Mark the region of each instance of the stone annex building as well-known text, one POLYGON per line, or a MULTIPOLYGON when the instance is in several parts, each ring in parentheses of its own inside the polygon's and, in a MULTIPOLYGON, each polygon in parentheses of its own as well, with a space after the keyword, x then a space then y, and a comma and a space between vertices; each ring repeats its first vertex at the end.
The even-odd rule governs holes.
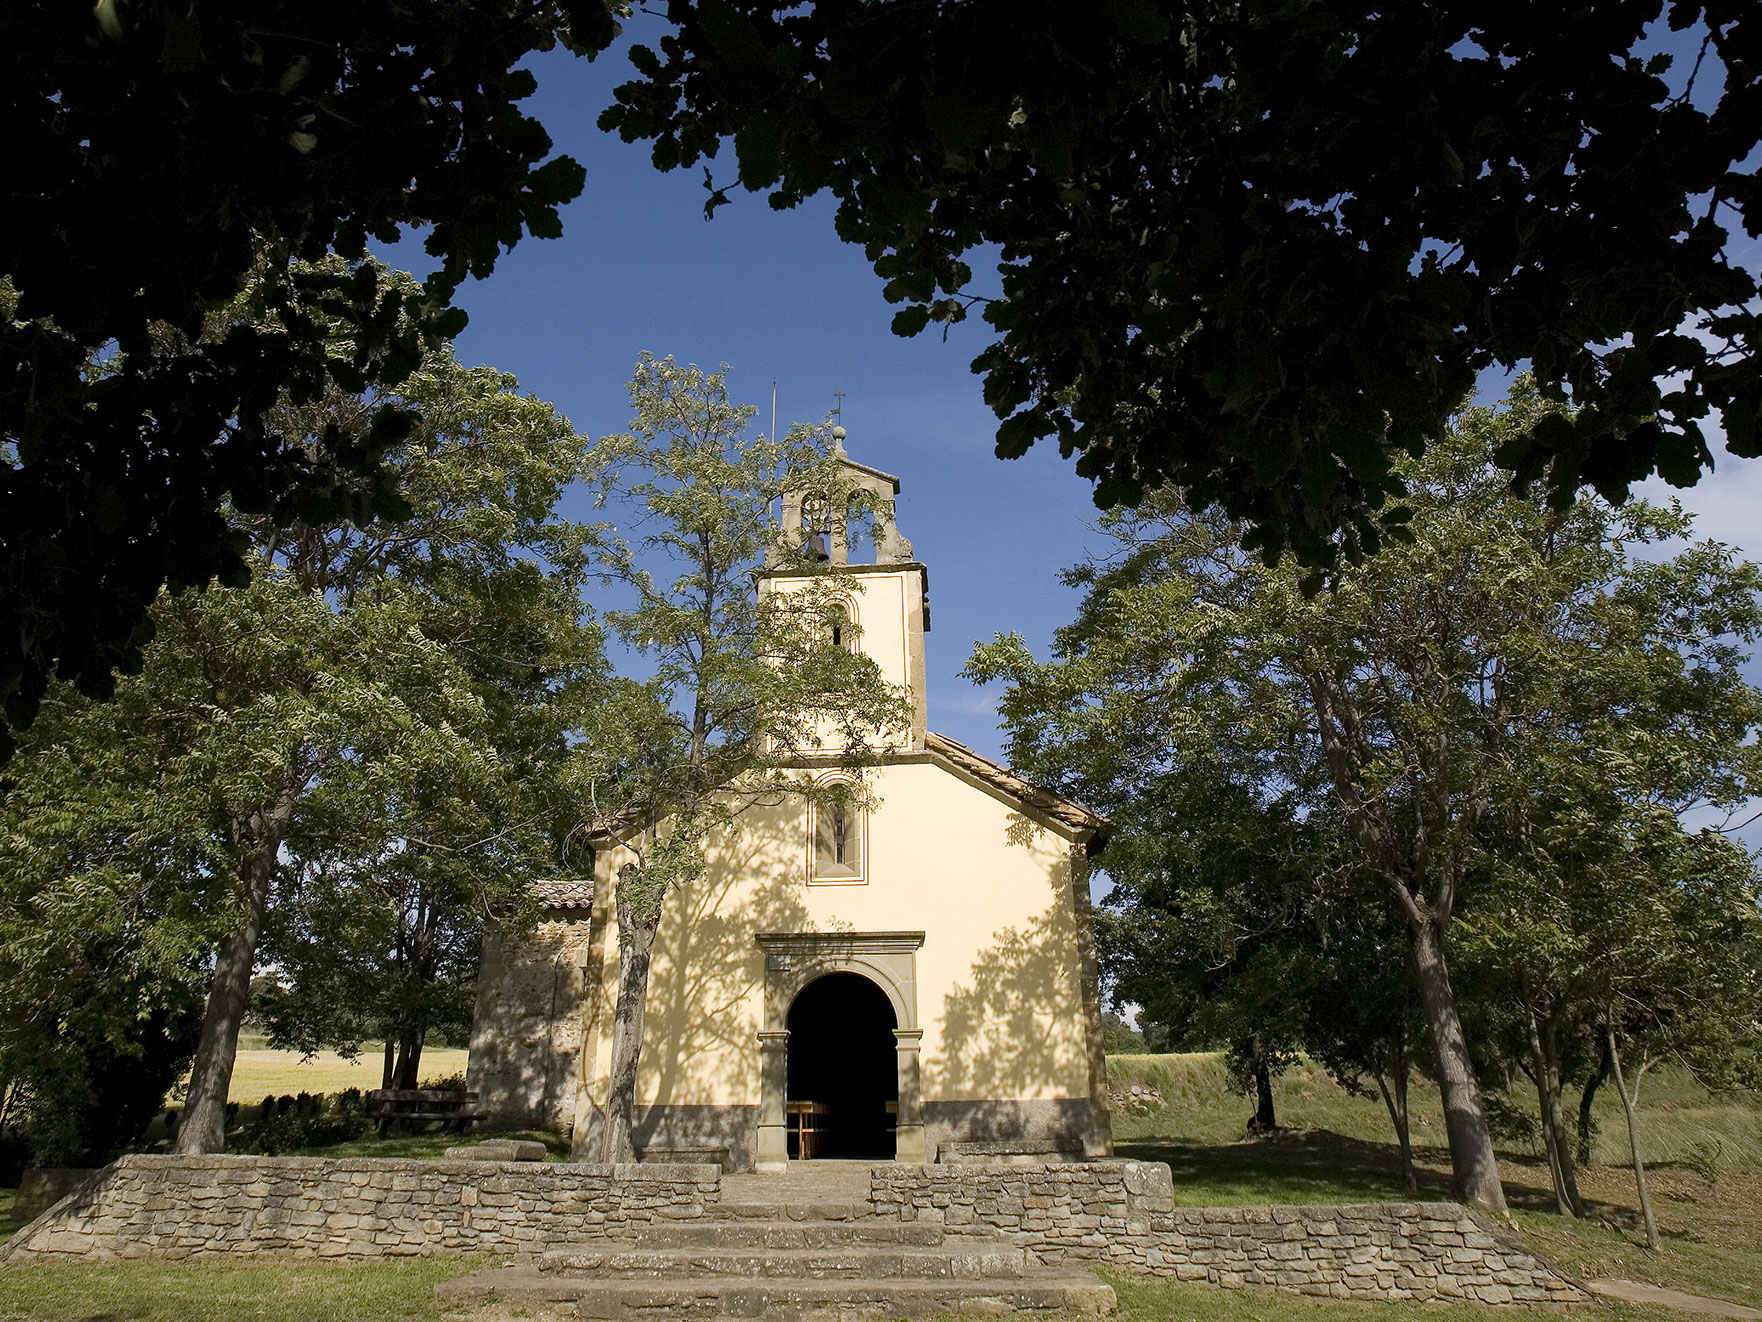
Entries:
MULTIPOLYGON (((911 735, 871 773, 875 810, 814 809, 805 801, 750 809, 710 845, 706 877, 670 895, 655 945, 637 1095, 637 1148, 648 1159, 719 1159, 729 1169, 779 1169, 788 1158, 837 1157, 932 1161, 953 1155, 1014 1154, 1078 1159, 1111 1156, 1087 862, 1106 824, 1084 808, 1039 789, 955 741, 926 730, 924 635, 929 627, 927 572, 889 518, 878 530, 875 563, 850 563, 841 518, 805 530, 800 495, 783 501, 784 532, 818 542, 844 586, 858 646, 916 699, 911 735)), ((593 882, 547 883, 540 890, 546 917, 529 937, 487 944, 477 995, 468 1080, 493 1123, 573 1130, 578 1147, 590 1146, 607 1092, 619 947, 611 888, 628 855, 610 839, 598 841, 593 882)), ((899 480, 843 457, 847 478, 891 506, 899 480)), ((774 568, 761 577, 760 591, 786 591, 803 579, 774 568)))

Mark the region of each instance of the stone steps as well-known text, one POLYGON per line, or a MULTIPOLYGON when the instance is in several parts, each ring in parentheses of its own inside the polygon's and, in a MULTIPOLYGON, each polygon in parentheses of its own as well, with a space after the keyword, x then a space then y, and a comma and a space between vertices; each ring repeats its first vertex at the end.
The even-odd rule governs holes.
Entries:
POLYGON ((1116 1307, 1112 1289, 1075 1266, 1047 1266, 1036 1255, 998 1235, 946 1235, 940 1219, 908 1220, 877 1216, 868 1198, 870 1175, 867 1163, 827 1163, 778 1175, 724 1177, 720 1199, 705 1205, 705 1217, 625 1225, 608 1237, 549 1243, 531 1261, 445 1283, 435 1294, 445 1304, 475 1303, 490 1298, 530 1314, 627 1322, 731 1322, 762 1317, 768 1322, 854 1322, 949 1313, 984 1315, 1012 1313, 1101 1315, 1116 1307))
POLYGON ((866 1200, 803 1200, 793 1202, 771 1201, 724 1201, 714 1204, 712 1215, 718 1218, 730 1220, 849 1222, 873 1219, 874 1206, 866 1200))
POLYGON ((1040 1264, 1023 1249, 987 1241, 969 1248, 855 1245, 803 1248, 652 1247, 646 1244, 609 1243, 546 1251, 535 1262, 540 1271, 556 1274, 581 1273, 600 1279, 698 1280, 705 1278, 892 1281, 897 1280, 981 1280, 1021 1277, 1040 1264))
POLYGON ((727 1318, 765 1318, 769 1322, 801 1322, 858 1317, 912 1317, 951 1312, 993 1314, 1006 1312, 1065 1313, 1095 1316, 1114 1311, 1114 1291, 1088 1274, 1042 1268, 1020 1279, 958 1280, 783 1279, 756 1281, 708 1276, 668 1282, 612 1279, 517 1266, 450 1281, 436 1287, 436 1300, 447 1305, 478 1303, 490 1298, 517 1306, 569 1305, 577 1317, 601 1319, 678 1318, 701 1322, 727 1318))
MULTIPOLYGON (((733 1221, 711 1220, 655 1223, 621 1239, 654 1248, 728 1248, 815 1249, 862 1245, 891 1246, 903 1245, 936 1246, 944 1243, 943 1225, 927 1221, 897 1222, 871 1218, 863 1221, 791 1221, 778 1219, 733 1221)), ((602 1249, 607 1241, 595 1240, 576 1244, 557 1244, 555 1250, 602 1249)))

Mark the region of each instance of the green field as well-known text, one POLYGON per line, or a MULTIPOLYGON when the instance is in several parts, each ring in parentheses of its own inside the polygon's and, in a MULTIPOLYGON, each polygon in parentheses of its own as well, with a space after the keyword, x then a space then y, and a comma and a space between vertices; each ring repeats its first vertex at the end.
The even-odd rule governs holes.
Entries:
MULTIPOLYGON (((383 1058, 375 1052, 365 1052, 352 1062, 332 1052, 322 1052, 305 1059, 297 1053, 256 1047, 238 1050, 228 1099, 248 1104, 261 1101, 266 1094, 333 1093, 356 1087, 364 1091, 380 1087, 383 1079, 383 1058)), ((465 1073, 468 1052, 464 1049, 428 1048, 421 1054, 422 1078, 426 1081, 465 1073)))

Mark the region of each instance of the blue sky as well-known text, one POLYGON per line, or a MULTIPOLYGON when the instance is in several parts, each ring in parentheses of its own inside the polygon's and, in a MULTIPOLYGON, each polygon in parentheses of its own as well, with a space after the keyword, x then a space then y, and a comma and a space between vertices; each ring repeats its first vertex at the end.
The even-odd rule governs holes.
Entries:
MULTIPOLYGON (((1077 600, 1055 580, 1056 570, 1081 558, 1095 510, 1089 488, 1049 446, 1007 463, 992 454, 994 422, 968 365, 989 334, 980 321, 902 341, 888 330, 893 310, 859 250, 835 239, 830 202, 821 198, 792 212, 774 213, 760 196, 739 192, 706 223, 702 169, 663 175, 650 165, 646 146, 622 144, 593 123, 629 66, 615 53, 590 64, 559 55, 539 62, 541 90, 527 105, 557 142, 589 171, 585 193, 564 212, 564 238, 526 241, 501 259, 492 278, 465 286, 459 299, 471 318, 456 347, 461 358, 512 372, 526 389, 554 403, 583 432, 597 436, 626 429, 632 415, 625 387, 642 350, 709 367, 728 363, 733 397, 761 407, 759 426, 768 431, 772 382, 777 384, 779 426, 823 419, 840 391, 852 457, 900 477, 899 526, 931 573, 932 631, 926 643, 931 727, 993 755, 1001 748, 990 697, 957 676, 975 640, 1018 629, 1039 649, 1074 612, 1077 600)), ((430 264, 415 243, 385 251, 386 259, 424 273, 430 264)), ((715 167, 731 174, 732 152, 715 167)))
MULTIPOLYGON (((768 428, 772 381, 776 381, 779 423, 820 420, 841 390, 851 455, 902 479, 898 524, 930 569, 933 625, 927 648, 931 726, 992 756, 1001 750, 991 697, 957 676, 974 642, 1014 629, 1042 652, 1054 628, 1070 619, 1078 602, 1054 576, 1099 543, 1089 487, 1049 445, 1004 462, 992 455, 993 418, 968 367, 989 333, 980 321, 905 341, 889 333, 892 310, 860 251, 835 239, 830 202, 819 198, 792 212, 773 212, 762 197, 732 190, 733 202, 706 223, 702 168, 663 175, 651 167, 646 146, 623 144, 594 125, 612 87, 631 75, 617 50, 590 64, 558 53, 537 62, 541 90, 527 105, 565 151, 588 168, 585 193, 564 212, 564 238, 525 241, 501 260, 493 277, 460 292, 471 323, 456 345, 461 358, 513 372, 524 388, 556 404, 582 432, 596 436, 625 429, 631 414, 624 387, 642 350, 710 367, 726 362, 734 398, 760 406, 760 425, 768 428)), ((1717 473, 1681 497, 1702 515, 1700 531, 1762 555, 1755 511, 1762 508, 1762 466, 1722 455, 1717 473)), ((390 260, 422 273, 428 262, 413 241, 385 253, 390 260)), ((711 165, 719 182, 732 182, 732 152, 711 165)), ((1504 380, 1493 377, 1482 384, 1496 398, 1504 380)), ((1655 481, 1644 494, 1670 494, 1655 481)))

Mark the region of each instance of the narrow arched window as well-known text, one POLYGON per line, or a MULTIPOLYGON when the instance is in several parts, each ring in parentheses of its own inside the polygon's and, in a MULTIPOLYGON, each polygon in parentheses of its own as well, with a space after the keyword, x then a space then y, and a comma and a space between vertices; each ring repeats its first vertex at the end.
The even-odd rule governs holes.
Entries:
POLYGON ((810 879, 821 882, 854 882, 865 880, 866 814, 852 795, 835 788, 834 792, 813 803, 811 808, 812 828, 812 864, 810 879))
POLYGON ((826 613, 826 639, 834 646, 853 652, 857 651, 852 613, 847 605, 839 604, 829 608, 826 613))

